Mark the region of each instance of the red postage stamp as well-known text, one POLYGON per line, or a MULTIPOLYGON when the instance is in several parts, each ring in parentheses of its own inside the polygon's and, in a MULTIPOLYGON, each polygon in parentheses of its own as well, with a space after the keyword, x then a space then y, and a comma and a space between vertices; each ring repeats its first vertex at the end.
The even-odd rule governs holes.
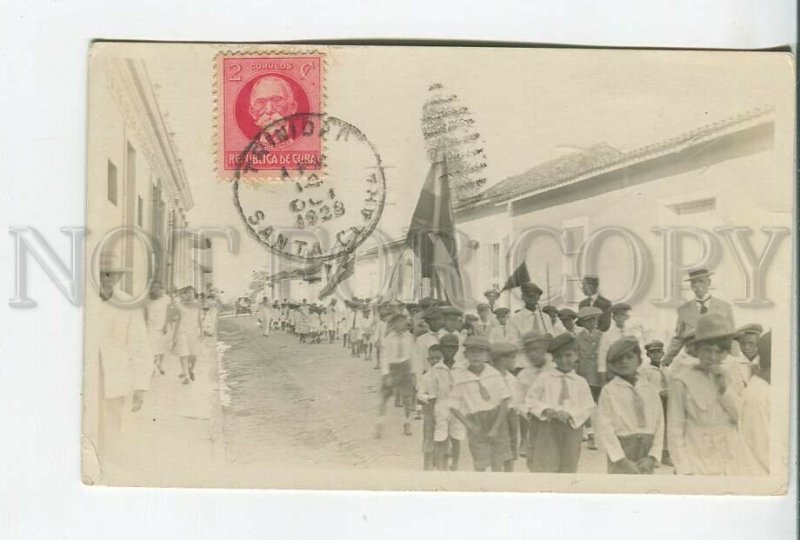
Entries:
POLYGON ((303 119, 318 116, 322 111, 324 71, 324 57, 320 54, 236 54, 220 54, 217 59, 218 139, 218 172, 221 177, 231 180, 241 170, 260 177, 259 171, 269 171, 268 176, 279 176, 275 171, 315 170, 321 167, 321 138, 318 130, 304 130, 303 119))

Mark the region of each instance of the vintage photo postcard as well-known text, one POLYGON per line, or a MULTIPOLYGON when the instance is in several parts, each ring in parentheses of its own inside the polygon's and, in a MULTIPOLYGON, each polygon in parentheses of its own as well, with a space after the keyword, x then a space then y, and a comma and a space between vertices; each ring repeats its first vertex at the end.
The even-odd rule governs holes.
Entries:
POLYGON ((89 50, 87 224, 82 480, 88 484, 125 486, 774 495, 787 492, 794 357, 795 125, 793 56, 785 53, 472 47, 96 42, 89 50))

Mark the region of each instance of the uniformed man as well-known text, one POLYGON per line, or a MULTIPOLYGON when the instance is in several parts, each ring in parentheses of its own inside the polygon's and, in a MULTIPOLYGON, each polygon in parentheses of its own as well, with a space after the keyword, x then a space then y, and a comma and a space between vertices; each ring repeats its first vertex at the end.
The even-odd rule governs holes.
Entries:
POLYGON ((603 332, 607 331, 611 325, 611 314, 610 310, 612 306, 611 301, 604 297, 599 292, 599 276, 592 274, 584 276, 582 280, 582 290, 586 296, 578 305, 579 309, 586 307, 594 307, 599 309, 603 312, 598 322, 597 329, 603 332))
POLYGON ((719 314, 730 328, 735 328, 733 312, 730 304, 722 300, 711 296, 709 291, 711 283, 710 276, 714 274, 706 269, 697 269, 689 272, 687 280, 696 298, 683 303, 677 310, 677 319, 675 332, 664 358, 664 364, 668 366, 681 350, 686 336, 694 332, 698 318, 703 314, 719 314))

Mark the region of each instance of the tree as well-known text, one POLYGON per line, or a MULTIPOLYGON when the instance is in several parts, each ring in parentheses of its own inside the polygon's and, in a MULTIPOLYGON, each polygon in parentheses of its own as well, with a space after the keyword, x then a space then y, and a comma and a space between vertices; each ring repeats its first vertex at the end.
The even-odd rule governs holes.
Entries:
POLYGON ((429 96, 424 105, 421 125, 429 160, 433 161, 440 155, 446 159, 448 172, 448 180, 456 203, 474 197, 487 181, 483 175, 486 165, 484 149, 479 146, 480 135, 475 129, 475 122, 471 115, 469 108, 461 103, 457 95, 446 93, 442 84, 434 83, 429 86, 429 96))

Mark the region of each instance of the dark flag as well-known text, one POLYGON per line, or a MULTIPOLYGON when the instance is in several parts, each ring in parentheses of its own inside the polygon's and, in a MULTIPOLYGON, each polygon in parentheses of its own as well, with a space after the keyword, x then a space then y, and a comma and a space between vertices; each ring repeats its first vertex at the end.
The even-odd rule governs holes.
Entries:
MULTIPOLYGON (((405 247, 414 253, 419 264, 421 277, 430 279, 441 299, 447 299, 452 305, 462 305, 464 297, 457 255, 455 221, 452 206, 446 160, 440 156, 431 166, 419 197, 406 238, 405 247)), ((391 281, 396 277, 397 268, 396 264, 391 281)), ((392 290, 396 290, 395 284, 391 282, 392 290)), ((404 260, 401 256, 398 264, 404 260)))
POLYGON ((525 260, 523 261, 508 279, 500 292, 518 287, 523 284, 531 282, 531 281, 525 260))
POLYGON ((333 293, 338 285, 349 278, 354 274, 354 267, 355 257, 351 255, 343 262, 338 266, 334 274, 330 278, 328 282, 320 292, 318 297, 320 300, 333 293))

